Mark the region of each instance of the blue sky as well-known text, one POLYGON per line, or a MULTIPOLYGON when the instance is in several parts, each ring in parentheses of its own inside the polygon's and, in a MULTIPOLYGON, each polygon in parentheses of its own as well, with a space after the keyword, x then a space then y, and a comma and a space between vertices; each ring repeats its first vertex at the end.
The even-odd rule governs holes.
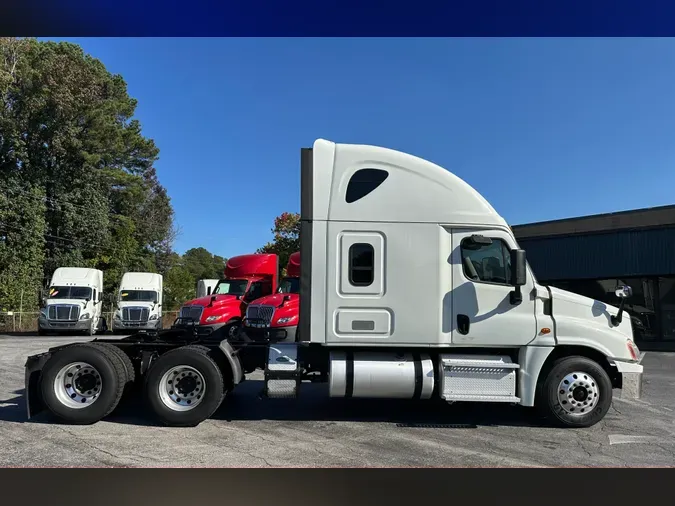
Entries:
POLYGON ((515 224, 675 203, 675 40, 663 39, 148 39, 71 39, 127 81, 130 95, 138 99, 137 117, 161 150, 157 168, 160 179, 169 192, 182 233, 174 246, 179 253, 199 245, 226 257, 250 252, 271 239, 270 229, 278 213, 299 210, 299 150, 320 137, 335 141, 382 145, 427 158, 460 176, 482 193, 511 224, 515 224))

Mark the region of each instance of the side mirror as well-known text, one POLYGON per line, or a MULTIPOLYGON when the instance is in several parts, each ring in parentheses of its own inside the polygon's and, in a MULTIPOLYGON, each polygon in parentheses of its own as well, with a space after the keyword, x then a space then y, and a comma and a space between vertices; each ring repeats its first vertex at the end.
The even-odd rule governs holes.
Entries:
POLYGON ((511 277, 510 284, 514 286, 522 286, 526 284, 527 264, 525 251, 521 249, 511 250, 511 277))
POLYGON ((611 317, 612 324, 617 327, 622 321, 623 312, 626 299, 632 296, 633 292, 631 287, 627 285, 618 286, 615 291, 616 296, 620 299, 619 309, 617 315, 611 317))
POLYGON ((631 287, 627 285, 623 285, 616 288, 615 293, 615 295, 619 298, 623 299, 631 297, 633 294, 632 288, 631 287))
POLYGON ((527 264, 525 251, 520 249, 511 250, 511 275, 510 284, 516 288, 510 295, 510 303, 513 305, 519 305, 522 301, 522 297, 521 286, 526 285, 527 264))
POLYGON ((284 301, 289 301, 291 298, 291 296, 289 295, 285 295, 283 298, 284 301))

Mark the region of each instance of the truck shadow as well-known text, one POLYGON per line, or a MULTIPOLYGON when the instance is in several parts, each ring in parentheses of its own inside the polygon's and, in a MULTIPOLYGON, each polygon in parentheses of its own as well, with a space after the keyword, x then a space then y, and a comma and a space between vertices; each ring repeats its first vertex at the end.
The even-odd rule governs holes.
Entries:
MULTIPOLYGON (((542 425, 531 409, 508 405, 468 403, 451 405, 439 400, 420 401, 381 399, 347 399, 327 397, 326 385, 302 384, 299 399, 259 399, 263 384, 263 380, 247 380, 230 395, 210 419, 225 422, 248 421, 265 421, 368 422, 393 423, 400 427, 425 428, 475 429, 482 426, 500 426, 541 427, 542 425)), ((152 427, 157 425, 144 405, 141 395, 136 394, 124 398, 115 411, 103 420, 113 423, 152 427)), ((9 399, 0 400, 0 422, 47 424, 56 423, 45 411, 29 421, 26 417, 26 403, 23 389, 13 392, 16 396, 9 399)))
POLYGON ((302 384, 299 399, 268 399, 260 400, 258 396, 263 386, 263 380, 249 380, 239 386, 233 394, 225 400, 219 410, 211 418, 228 422, 237 421, 249 421, 272 420, 278 421, 357 422, 381 422, 394 423, 400 427, 475 428, 482 426, 524 426, 535 427, 541 425, 532 411, 518 406, 469 403, 451 405, 441 400, 414 401, 410 400, 328 398, 326 385, 310 384, 302 384))
POLYGON ((26 406, 24 393, 24 389, 22 388, 11 393, 16 396, 14 397, 6 399, 0 399, 0 422, 9 422, 22 423, 26 422, 26 406))

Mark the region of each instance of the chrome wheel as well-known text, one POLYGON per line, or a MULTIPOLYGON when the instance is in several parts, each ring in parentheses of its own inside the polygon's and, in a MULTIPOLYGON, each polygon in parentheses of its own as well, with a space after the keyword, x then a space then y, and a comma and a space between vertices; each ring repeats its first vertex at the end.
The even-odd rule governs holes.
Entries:
POLYGON ((597 381, 590 374, 583 372, 572 372, 564 377, 558 387, 558 401, 563 410, 569 414, 575 416, 581 416, 593 410, 598 404, 600 397, 600 390, 597 381))
POLYGON ((55 377, 53 386, 55 395, 59 402, 70 408, 78 409, 87 407, 93 404, 98 399, 102 389, 102 382, 100 373, 96 368, 85 362, 75 362, 62 367, 55 377))
POLYGON ((202 402, 206 388, 206 383, 202 374, 196 369, 190 366, 182 365, 169 369, 162 377, 159 383, 159 396, 163 404, 167 407, 175 411, 188 411, 195 408, 202 402))

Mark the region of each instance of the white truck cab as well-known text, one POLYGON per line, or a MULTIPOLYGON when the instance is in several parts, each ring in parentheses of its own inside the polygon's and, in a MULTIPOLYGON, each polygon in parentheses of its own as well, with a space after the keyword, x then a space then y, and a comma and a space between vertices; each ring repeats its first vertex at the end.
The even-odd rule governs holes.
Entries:
POLYGON ((116 309, 113 319, 112 326, 113 332, 131 332, 139 330, 158 330, 162 328, 162 312, 163 278, 161 274, 142 272, 128 272, 123 275, 119 289, 116 309))
POLYGON ((219 279, 199 279, 197 285, 196 294, 196 298, 200 298, 208 296, 213 292, 213 290, 218 283, 219 279))
POLYGON ((106 330, 106 323, 102 316, 103 273, 99 270, 87 268, 61 267, 54 271, 44 305, 38 318, 38 333, 43 334, 49 332, 83 332, 89 335, 93 335, 100 330, 106 330))
MULTIPOLYGON (((263 395, 272 398, 295 398, 307 381, 327 383, 328 396, 347 398, 438 399, 450 402, 508 403, 537 408, 550 422, 567 427, 589 427, 602 420, 611 406, 614 389, 621 389, 621 397, 640 398, 643 369, 628 315, 624 316, 624 301, 632 294, 629 286, 616 286, 617 307, 538 283, 508 224, 475 189, 450 172, 429 161, 383 147, 335 143, 320 139, 301 152, 299 323, 296 332, 285 334, 231 335, 222 327, 203 339, 194 332, 177 339, 174 329, 152 340, 131 336, 121 347, 118 341, 88 345, 73 345, 28 358, 26 384, 28 411, 41 405, 30 400, 30 392, 39 392, 51 412, 70 422, 91 423, 110 413, 120 399, 107 391, 103 397, 86 385, 95 384, 97 370, 108 374, 103 384, 117 393, 116 385, 139 380, 120 364, 115 378, 106 353, 113 347, 141 366, 145 396, 151 410, 165 425, 194 426, 213 414, 230 391, 257 369, 264 369, 263 395), (80 361, 93 365, 80 374, 90 376, 75 393, 70 378, 59 383, 70 364, 80 361), (64 392, 79 399, 74 408, 64 392)), ((269 321, 282 313, 290 300, 285 298, 269 308, 269 321)), ((232 302, 239 311, 247 301, 236 299, 232 302)))

